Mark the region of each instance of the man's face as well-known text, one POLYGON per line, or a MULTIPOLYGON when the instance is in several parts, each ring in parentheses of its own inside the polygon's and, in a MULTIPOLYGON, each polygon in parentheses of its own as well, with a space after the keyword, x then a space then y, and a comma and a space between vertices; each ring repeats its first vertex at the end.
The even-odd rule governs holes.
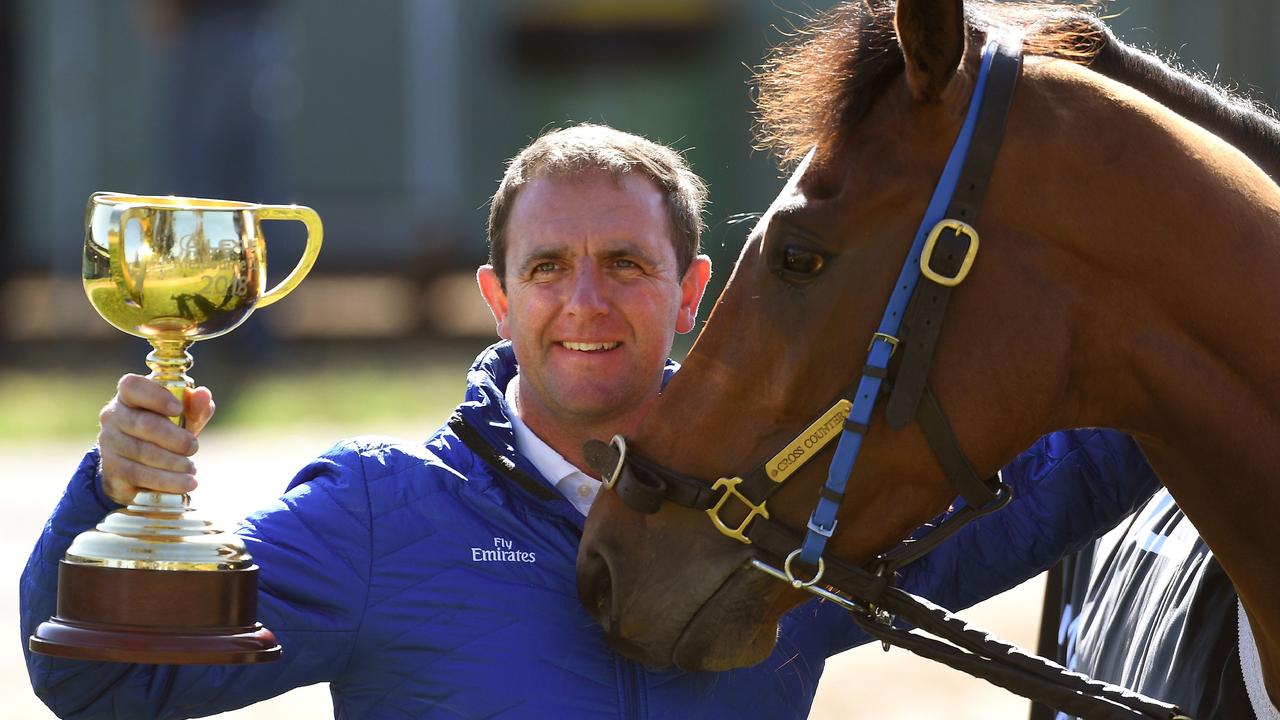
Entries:
POLYGON ((675 333, 692 330, 697 306, 709 274, 709 260, 700 256, 682 279, 678 272, 671 225, 662 193, 648 177, 631 172, 617 178, 601 170, 578 174, 541 176, 527 183, 518 193, 507 221, 506 277, 504 289, 490 266, 482 267, 478 275, 481 289, 497 321, 499 336, 512 341, 520 369, 521 412, 533 419, 576 427, 630 424, 658 394, 663 366, 675 333))

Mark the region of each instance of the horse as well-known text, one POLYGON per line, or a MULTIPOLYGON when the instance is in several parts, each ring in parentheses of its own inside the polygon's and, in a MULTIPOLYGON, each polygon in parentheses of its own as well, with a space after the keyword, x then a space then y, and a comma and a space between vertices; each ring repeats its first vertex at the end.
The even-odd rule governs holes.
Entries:
MULTIPOLYGON (((1270 697, 1280 698, 1280 535, 1270 531, 1280 492, 1280 374, 1273 365, 1279 353, 1280 191, 1270 175, 1280 171, 1280 134, 1264 114, 1118 40, 1095 15, 1079 8, 953 0, 850 3, 822 16, 793 44, 770 57, 761 71, 758 102, 763 138, 795 171, 750 235, 707 323, 655 406, 623 444, 624 456, 649 459, 720 494, 713 515, 667 502, 638 514, 618 492, 602 492, 588 518, 577 562, 580 598, 620 652, 648 664, 710 670, 753 664, 772 650, 778 617, 807 597, 798 578, 786 584, 752 569, 760 548, 731 536, 760 515, 802 533, 824 488, 833 445, 826 445, 768 498, 726 520, 715 515, 735 491, 734 481, 847 415, 821 414, 864 373, 868 345, 885 344, 877 324, 982 74, 984 39, 1021 36, 1022 64, 982 204, 963 255, 973 264, 942 279, 956 280, 925 374, 958 447, 978 477, 992 476, 1037 438, 1056 429, 1109 426, 1132 434, 1162 482, 1203 535, 1235 585, 1253 628, 1270 697)), ((946 510, 957 496, 918 423, 889 423, 883 401, 874 405, 825 554, 855 564, 867 563, 946 510)))

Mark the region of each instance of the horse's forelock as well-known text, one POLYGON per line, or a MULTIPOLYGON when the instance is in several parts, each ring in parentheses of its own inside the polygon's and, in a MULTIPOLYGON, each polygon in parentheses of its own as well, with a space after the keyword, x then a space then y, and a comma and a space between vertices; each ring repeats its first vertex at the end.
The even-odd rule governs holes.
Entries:
MULTIPOLYGON (((894 29, 894 4, 864 1, 848 2, 816 17, 770 53, 756 74, 757 145, 776 154, 785 165, 795 162, 813 146, 829 146, 858 122, 878 95, 904 68, 894 29)), ((1266 113, 1204 81, 1172 68, 1152 54, 1134 49, 1118 40, 1098 17, 1099 3, 1092 1, 1060 3, 1028 2, 989 2, 981 0, 967 3, 969 24, 976 39, 996 28, 1017 30, 1023 37, 1025 52, 1090 65, 1101 73, 1150 94, 1183 115, 1234 141, 1248 153, 1250 144, 1274 151, 1279 135, 1266 113)))
POLYGON ((761 148, 772 151, 785 163, 797 162, 813 145, 821 145, 838 136, 850 113, 866 112, 859 106, 878 93, 867 92, 880 80, 889 78, 901 71, 902 64, 893 29, 893 4, 852 2, 837 7, 808 21, 805 28, 792 31, 789 41, 774 48, 756 73, 757 143, 761 148))
MULTIPOLYGON (((789 40, 773 49, 756 73, 757 145, 774 153, 786 164, 799 160, 811 147, 828 145, 857 123, 890 81, 905 67, 894 29, 894 3, 862 1, 847 2, 809 20, 806 26, 791 32, 789 40)), ((968 22, 975 36, 986 34, 993 28, 1014 28, 1023 35, 1027 53, 1054 56, 1088 64, 1110 36, 1100 21, 1084 9, 1094 7, 1092 2, 1051 5, 1040 3, 993 3, 980 1, 967 3, 968 22)))
MULTIPOLYGON (((774 49, 757 72, 757 145, 774 153, 786 166, 799 160, 812 146, 829 147, 850 131, 892 79, 904 70, 894 28, 894 4, 885 0, 854 0, 816 17, 804 28, 792 32, 790 40, 774 49)), ((1023 35, 1025 53, 1064 59, 1084 65, 1153 97, 1179 114, 1230 141, 1274 177, 1280 177, 1280 127, 1269 109, 1170 65, 1152 53, 1136 49, 1118 40, 1098 17, 1100 0, 1058 3, 1032 2, 991 2, 976 0, 967 3, 969 27, 977 38, 996 28, 1014 29, 1023 35)))

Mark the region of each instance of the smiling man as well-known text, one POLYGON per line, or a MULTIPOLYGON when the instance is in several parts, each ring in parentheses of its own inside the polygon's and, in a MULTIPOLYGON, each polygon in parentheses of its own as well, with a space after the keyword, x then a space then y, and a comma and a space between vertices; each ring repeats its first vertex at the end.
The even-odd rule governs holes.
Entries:
POLYGON ((701 183, 670 156, 667 171, 655 162, 653 175, 630 171, 625 155, 600 153, 595 167, 572 168, 585 159, 565 152, 572 142, 598 142, 620 135, 604 128, 582 127, 555 137, 565 144, 536 144, 512 163, 494 201, 491 219, 491 263, 478 270, 479 287, 496 319, 499 335, 511 342, 521 370, 506 391, 518 416, 535 434, 576 467, 588 467, 581 455, 582 442, 628 432, 657 396, 674 333, 693 329, 697 307, 710 274, 710 260, 697 254, 697 219, 672 215, 701 205, 701 183), (688 195, 670 203, 660 184, 688 195))

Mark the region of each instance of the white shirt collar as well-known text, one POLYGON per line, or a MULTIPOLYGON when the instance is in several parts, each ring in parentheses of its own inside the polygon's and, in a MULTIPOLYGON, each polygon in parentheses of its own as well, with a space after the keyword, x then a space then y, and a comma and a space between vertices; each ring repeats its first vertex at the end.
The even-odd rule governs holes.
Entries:
POLYGON ((517 452, 529 460, 536 470, 585 516, 588 512, 601 486, 600 481, 587 475, 567 460, 532 431, 520 417, 516 399, 518 375, 507 384, 504 396, 514 432, 517 452))

